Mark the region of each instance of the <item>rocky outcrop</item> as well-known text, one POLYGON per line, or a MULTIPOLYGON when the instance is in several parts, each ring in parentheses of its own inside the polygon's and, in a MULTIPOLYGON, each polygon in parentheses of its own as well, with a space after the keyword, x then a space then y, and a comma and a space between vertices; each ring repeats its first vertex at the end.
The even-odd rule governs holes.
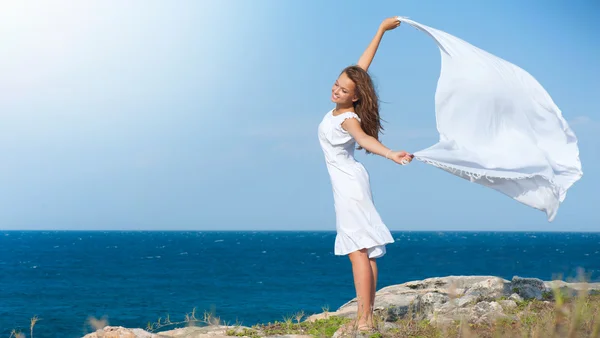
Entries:
POLYGON ((84 336, 84 338, 168 338, 225 338, 231 336, 227 336, 226 331, 233 327, 225 326, 186 327, 158 333, 151 333, 141 329, 130 329, 119 327, 106 326, 102 329, 100 329, 93 333, 84 336))
MULTIPOLYGON (((574 295, 581 291, 586 291, 591 294, 600 292, 600 283, 568 283, 561 281, 546 282, 535 278, 524 278, 516 276, 510 281, 505 279, 492 276, 448 276, 408 282, 383 288, 377 291, 374 311, 379 314, 387 321, 392 322, 400 318, 426 319, 433 323, 445 324, 464 319, 473 324, 490 323, 500 318, 512 319, 508 313, 517 307, 518 303, 528 299, 551 300, 553 296, 553 288, 559 289, 563 294, 574 295)), ((335 312, 317 314, 310 317, 306 320, 313 320, 333 315, 352 318, 356 316, 356 298, 343 305, 335 312)))
POLYGON ((85 335, 84 338, 157 338, 160 336, 153 334, 141 329, 130 329, 119 326, 107 326, 103 328, 96 331, 96 332, 85 335))
MULTIPOLYGON (((516 319, 515 311, 523 301, 529 299, 552 300, 555 290, 572 297, 582 291, 591 294, 600 294, 600 283, 569 283, 562 281, 547 282, 534 278, 524 278, 516 276, 509 280, 492 276, 448 276, 408 282, 382 288, 376 293, 375 310, 385 321, 381 328, 393 327, 396 320, 403 318, 426 319, 435 324, 452 323, 457 320, 464 320, 474 324, 488 324, 500 319, 516 319)), ((251 328, 235 326, 213 326, 202 327, 187 327, 156 333, 152 333, 139 329, 129 329, 121 327, 107 326, 93 333, 87 335, 83 338, 221 338, 230 337, 228 330, 242 330, 251 328)), ((355 318, 357 306, 356 299, 352 299, 334 312, 321 313, 310 316, 306 320, 311 321, 332 316, 355 318)), ((280 338, 306 338, 309 336, 289 335, 281 335, 280 338)), ((262 336, 263 331, 255 333, 262 336)))
MULTIPOLYGON (((227 335, 229 329, 238 332, 250 328, 242 326, 225 326, 211 325, 213 326, 196 327, 194 326, 170 330, 157 333, 151 333, 141 329, 130 329, 119 327, 107 326, 83 337, 84 338, 230 338, 234 335, 227 335)), ((309 338, 312 336, 292 335, 282 335, 278 338, 309 338)))

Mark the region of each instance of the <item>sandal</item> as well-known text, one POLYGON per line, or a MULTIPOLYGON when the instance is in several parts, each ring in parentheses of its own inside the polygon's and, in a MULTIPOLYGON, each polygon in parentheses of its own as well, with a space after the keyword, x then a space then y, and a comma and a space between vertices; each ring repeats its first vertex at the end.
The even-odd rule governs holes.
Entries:
POLYGON ((372 334, 380 332, 375 328, 376 327, 366 325, 362 325, 357 328, 357 331, 362 334, 372 334))
POLYGON ((356 318, 341 326, 336 332, 338 337, 345 337, 348 335, 354 336, 355 334, 362 335, 369 335, 374 334, 379 332, 375 327, 364 324, 357 326, 356 318))

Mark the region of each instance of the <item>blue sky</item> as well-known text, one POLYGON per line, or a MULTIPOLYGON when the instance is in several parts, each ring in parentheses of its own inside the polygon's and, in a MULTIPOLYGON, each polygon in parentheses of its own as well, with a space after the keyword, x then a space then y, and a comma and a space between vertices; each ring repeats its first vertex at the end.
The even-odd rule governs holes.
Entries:
MULTIPOLYGON (((237 230, 335 230, 332 192, 316 132, 320 120, 332 106, 329 100, 331 85, 343 67, 356 62, 383 18, 401 15, 454 35, 526 69, 547 89, 578 137, 584 176, 570 190, 554 222, 548 223, 544 213, 525 206, 497 192, 468 182, 421 162, 403 168, 376 156, 356 155, 369 170, 376 206, 390 230, 473 230, 600 231, 598 201, 600 162, 600 45, 597 41, 599 4, 593 1, 407 1, 349 2, 309 1, 104 1, 2 2, 0 6, 0 136, 0 229, 237 230)), ((388 146, 413 152, 428 147, 437 141, 433 100, 441 59, 433 40, 406 25, 386 34, 370 70, 379 90, 386 130, 381 140, 388 146)))

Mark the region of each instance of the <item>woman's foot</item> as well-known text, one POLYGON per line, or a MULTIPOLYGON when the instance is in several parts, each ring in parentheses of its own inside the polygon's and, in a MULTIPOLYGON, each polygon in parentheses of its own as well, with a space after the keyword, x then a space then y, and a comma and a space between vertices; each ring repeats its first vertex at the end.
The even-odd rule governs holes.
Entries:
POLYGON ((355 332, 362 333, 373 333, 377 331, 375 327, 371 324, 365 322, 357 323, 357 319, 352 319, 351 321, 347 323, 342 325, 339 330, 342 334, 355 332))
POLYGON ((362 324, 357 327, 357 331, 360 333, 376 333, 377 331, 377 329, 372 325, 364 324, 362 324))
POLYGON ((355 318, 349 322, 341 326, 332 337, 337 338, 354 337, 364 335, 369 335, 379 332, 373 326, 366 323, 362 323, 358 324, 355 318))

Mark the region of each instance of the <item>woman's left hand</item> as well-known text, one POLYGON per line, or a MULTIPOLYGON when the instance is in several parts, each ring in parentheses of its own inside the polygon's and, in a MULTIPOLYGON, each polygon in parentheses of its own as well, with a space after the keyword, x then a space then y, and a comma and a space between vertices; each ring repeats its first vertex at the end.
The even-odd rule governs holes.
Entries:
POLYGON ((398 19, 398 17, 390 17, 392 18, 387 18, 381 23, 380 28, 384 31, 392 30, 400 26, 400 22, 398 19))
POLYGON ((389 158, 395 162, 399 164, 405 165, 411 162, 414 156, 414 155, 411 154, 405 151, 395 151, 390 154, 389 158))

